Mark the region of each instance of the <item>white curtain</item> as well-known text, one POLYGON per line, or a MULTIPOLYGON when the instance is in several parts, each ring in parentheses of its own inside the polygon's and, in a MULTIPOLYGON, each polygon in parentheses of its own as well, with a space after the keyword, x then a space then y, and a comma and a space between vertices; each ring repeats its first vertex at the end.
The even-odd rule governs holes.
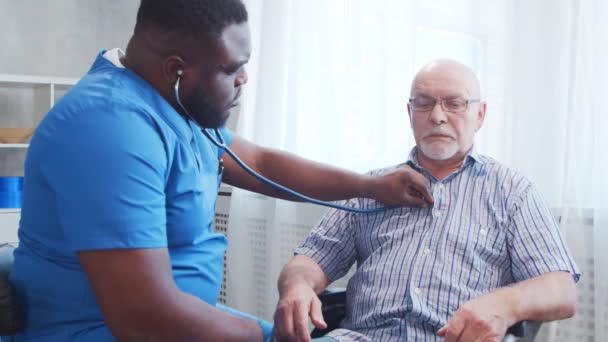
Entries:
MULTIPOLYGON (((522 172, 534 181, 552 206, 583 274, 579 287, 579 311, 573 319, 555 324, 545 324, 539 340, 558 341, 566 340, 599 341, 608 334, 608 257, 604 247, 608 241, 608 180, 602 175, 608 168, 608 135, 603 132, 608 126, 605 89, 608 82, 608 3, 602 0, 489 0, 248 0, 254 50, 249 69, 250 77, 238 123, 238 133, 259 144, 287 150, 309 158, 362 172, 403 161, 414 144, 406 109, 411 79, 421 66, 435 58, 453 58, 470 65, 479 75, 488 105, 487 121, 477 138, 477 149, 522 172)), ((324 212, 323 208, 274 200, 234 190, 231 203, 227 276, 228 304, 271 320, 277 297, 276 282, 281 267, 290 259, 293 248, 304 239, 310 228, 324 212)))

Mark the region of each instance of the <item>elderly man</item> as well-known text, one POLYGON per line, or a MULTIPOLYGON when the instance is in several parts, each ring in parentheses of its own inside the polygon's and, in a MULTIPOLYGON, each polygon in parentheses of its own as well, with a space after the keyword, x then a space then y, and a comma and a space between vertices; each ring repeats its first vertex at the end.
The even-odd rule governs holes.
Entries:
MULTIPOLYGON (((341 277, 357 262, 357 271, 348 283, 346 316, 339 329, 327 334, 325 340, 422 341, 500 341, 508 327, 521 320, 547 321, 566 318, 574 315, 576 298, 575 283, 580 275, 546 203, 528 179, 488 157, 477 154, 473 148, 475 134, 482 127, 487 106, 481 99, 478 79, 469 68, 455 61, 441 60, 430 63, 419 72, 413 81, 408 111, 417 146, 412 150, 406 163, 416 169, 430 180, 435 203, 433 208, 399 208, 387 213, 364 215, 330 210, 296 252, 296 256, 282 271, 279 281, 280 300, 275 315, 275 335, 282 340, 310 341, 307 328, 308 316, 316 327, 325 328, 318 295, 328 284, 341 277)), ((349 204, 362 208, 372 208, 381 205, 374 200, 354 199, 349 204)), ((376 175, 391 171, 395 166, 372 172, 376 175)))

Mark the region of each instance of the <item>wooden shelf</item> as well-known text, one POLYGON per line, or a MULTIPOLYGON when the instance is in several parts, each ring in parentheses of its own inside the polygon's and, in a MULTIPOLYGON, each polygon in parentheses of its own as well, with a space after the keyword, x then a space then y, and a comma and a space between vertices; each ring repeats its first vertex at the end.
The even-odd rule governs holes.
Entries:
POLYGON ((49 77, 42 76, 20 75, 4 74, 0 74, 0 84, 15 84, 48 85, 52 84, 57 85, 61 85, 70 86, 76 84, 79 80, 75 78, 49 77))

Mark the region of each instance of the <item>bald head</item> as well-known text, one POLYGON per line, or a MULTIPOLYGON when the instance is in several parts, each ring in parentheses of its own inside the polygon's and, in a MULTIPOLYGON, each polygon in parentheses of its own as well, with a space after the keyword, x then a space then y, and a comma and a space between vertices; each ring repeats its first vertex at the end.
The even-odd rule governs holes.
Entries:
POLYGON ((472 69, 461 63, 453 60, 445 59, 433 61, 424 66, 416 75, 412 83, 411 92, 412 98, 416 89, 433 87, 432 88, 444 87, 448 84, 458 84, 462 91, 462 95, 466 98, 480 98, 480 87, 478 78, 472 69))

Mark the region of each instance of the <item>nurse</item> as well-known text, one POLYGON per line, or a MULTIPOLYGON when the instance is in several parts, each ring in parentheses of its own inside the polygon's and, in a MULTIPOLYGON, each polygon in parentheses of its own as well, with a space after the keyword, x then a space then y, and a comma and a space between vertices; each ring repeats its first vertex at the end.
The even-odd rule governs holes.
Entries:
POLYGON ((270 339, 270 327, 257 320, 241 318, 217 308, 226 239, 211 230, 223 159, 224 182, 237 187, 276 197, 291 199, 251 177, 205 138, 198 127, 219 128, 226 142, 247 164, 266 177, 315 198, 334 200, 356 197, 369 197, 387 204, 430 206, 432 199, 425 179, 408 167, 377 177, 365 176, 309 161, 281 151, 256 146, 224 128, 230 110, 238 104, 242 87, 248 79, 244 68, 251 51, 246 9, 240 0, 142 0, 137 16, 136 28, 125 53, 117 49, 100 52, 87 75, 45 116, 32 140, 25 166, 24 198, 19 233, 20 244, 16 252, 11 281, 16 287, 24 313, 25 329, 15 340, 74 341, 258 341, 270 339), (176 101, 174 87, 179 77, 179 98, 193 119, 188 118, 176 101))

